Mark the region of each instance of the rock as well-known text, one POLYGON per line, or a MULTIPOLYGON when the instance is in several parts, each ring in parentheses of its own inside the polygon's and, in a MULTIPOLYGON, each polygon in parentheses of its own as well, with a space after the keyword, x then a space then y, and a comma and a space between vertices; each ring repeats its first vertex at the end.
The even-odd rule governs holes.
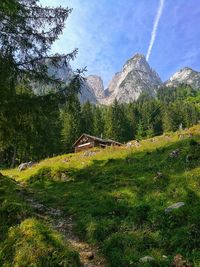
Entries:
POLYGON ((129 148, 133 147, 132 143, 130 142, 129 141, 126 145, 127 148, 129 148))
POLYGON ((154 258, 150 256, 145 256, 141 258, 140 259, 139 261, 143 263, 145 263, 155 261, 155 258, 154 258))
POLYGON ((184 139, 184 135, 183 134, 179 134, 178 136, 179 140, 180 140, 184 139))
POLYGON ((184 260, 182 255, 181 254, 177 254, 174 258, 172 263, 171 266, 172 267, 192 267, 192 265, 185 260, 184 260))
POLYGON ((86 82, 87 84, 91 89, 94 93, 97 99, 100 99, 105 97, 105 93, 104 88, 103 81, 100 76, 94 75, 90 75, 86 78, 86 82))
POLYGON ((91 151, 87 151, 85 152, 84 152, 83 156, 86 157, 96 155, 96 152, 91 151))
POLYGON ((22 171, 27 169, 28 168, 32 167, 34 163, 31 161, 30 162, 22 163, 18 166, 19 171, 22 171))
POLYGON ((176 87, 181 85, 182 84, 190 85, 193 89, 198 90, 199 90, 200 86, 200 72, 198 72, 190 68, 186 67, 182 69, 174 74, 165 84, 168 87, 176 87))
POLYGON ((52 216, 61 216, 62 214, 62 212, 58 209, 50 208, 47 210, 47 214, 48 214, 52 216))
POLYGON ((162 172, 157 172, 156 177, 155 175, 153 179, 156 180, 157 180, 163 177, 163 176, 162 172))
POLYGON ((90 260, 94 259, 94 253, 90 251, 91 252, 83 252, 82 254, 83 258, 90 260))
POLYGON ((170 153, 170 157, 173 158, 177 158, 179 156, 180 152, 180 151, 181 150, 177 149, 175 150, 170 153))
POLYGON ((183 202, 178 202, 174 204, 165 209, 165 212, 168 213, 175 209, 177 209, 185 205, 185 203, 183 202))
POLYGON ((130 164, 133 163, 133 159, 131 158, 127 158, 125 159, 126 163, 130 164))
POLYGON ((63 163, 67 163, 71 161, 68 159, 63 159, 62 163, 63 161, 63 163))
POLYGON ((127 60, 121 71, 115 74, 115 75, 109 84, 107 92, 107 97, 100 102, 100 103, 109 105, 113 103, 114 99, 121 103, 129 103, 134 101, 138 99, 142 93, 146 93, 151 96, 155 96, 156 90, 162 83, 161 79, 155 71, 151 68, 146 60, 145 55, 137 54, 128 60, 127 60))
POLYGON ((135 145, 136 148, 141 147, 141 145, 139 141, 137 141, 136 140, 135 145))
POLYGON ((28 167, 28 163, 24 163, 20 164, 18 168, 20 172, 21 171, 26 170, 28 167))
POLYGON ((70 179, 71 178, 64 173, 62 173, 60 179, 62 181, 69 181, 70 179))

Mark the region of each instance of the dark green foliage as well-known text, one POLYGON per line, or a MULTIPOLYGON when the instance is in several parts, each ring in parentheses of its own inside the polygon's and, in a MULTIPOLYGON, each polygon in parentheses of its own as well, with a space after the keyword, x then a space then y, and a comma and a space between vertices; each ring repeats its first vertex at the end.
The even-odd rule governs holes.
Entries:
POLYGON ((62 133, 61 131, 62 138, 62 142, 63 150, 68 152, 72 151, 72 146, 74 142, 78 139, 82 132, 82 125, 81 108, 80 103, 77 96, 75 95, 71 95, 71 96, 66 102, 61 111, 62 133))
POLYGON ((116 140, 120 142, 128 140, 127 136, 129 133, 128 122, 123 105, 119 105, 116 99, 115 100, 112 106, 108 108, 107 114, 105 122, 105 136, 110 139, 116 140))
POLYGON ((44 84, 50 84, 59 89, 66 90, 61 80, 56 79, 48 73, 47 63, 55 68, 59 67, 60 61, 64 65, 68 64, 69 59, 75 57, 76 51, 66 55, 54 55, 48 54, 51 46, 61 33, 71 9, 58 7, 56 8, 42 7, 37 0, 2 0, 0 7, 0 161, 1 165, 10 165, 14 166, 16 162, 35 160, 49 156, 60 151, 60 137, 59 104, 63 98, 60 94, 50 94, 46 96, 37 96, 33 94, 31 87, 35 82, 40 83, 41 87, 44 84))
POLYGON ((82 111, 81 109, 82 115, 82 120, 81 124, 82 123, 81 127, 82 129, 82 133, 93 134, 94 132, 94 113, 92 104, 88 101, 86 103, 82 105, 82 111))

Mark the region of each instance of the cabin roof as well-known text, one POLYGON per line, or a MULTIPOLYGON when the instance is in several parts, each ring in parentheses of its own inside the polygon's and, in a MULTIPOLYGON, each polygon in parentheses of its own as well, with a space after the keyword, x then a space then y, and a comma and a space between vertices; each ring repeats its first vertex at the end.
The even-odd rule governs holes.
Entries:
POLYGON ((118 142, 110 139, 104 139, 97 137, 87 134, 83 133, 77 140, 73 145, 73 147, 75 147, 77 143, 81 140, 83 136, 85 136, 97 141, 105 143, 114 143, 120 145, 122 144, 118 142))

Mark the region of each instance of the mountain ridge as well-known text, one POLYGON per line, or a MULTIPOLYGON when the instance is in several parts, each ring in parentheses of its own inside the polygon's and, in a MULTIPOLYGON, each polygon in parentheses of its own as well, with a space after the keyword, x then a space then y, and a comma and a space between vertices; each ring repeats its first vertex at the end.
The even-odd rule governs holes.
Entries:
MULTIPOLYGON (((81 103, 88 101, 94 104, 111 105, 116 98, 119 103, 129 103, 135 101, 139 98, 142 93, 145 93, 151 96, 155 97, 158 89, 162 86, 171 87, 176 87, 180 85, 185 84, 190 86, 197 91, 200 87, 200 72, 196 71, 189 67, 185 67, 179 70, 172 75, 167 81, 163 82, 156 71, 150 66, 146 59, 144 55, 137 53, 132 58, 128 59, 122 67, 121 71, 116 72, 112 79, 110 81, 107 88, 104 87, 102 78, 98 75, 90 75, 86 77, 83 81, 81 85, 80 92, 78 96, 81 103)), ((67 83, 72 77, 72 71, 70 65, 62 69, 57 71, 53 70, 49 71, 57 76, 67 83)))

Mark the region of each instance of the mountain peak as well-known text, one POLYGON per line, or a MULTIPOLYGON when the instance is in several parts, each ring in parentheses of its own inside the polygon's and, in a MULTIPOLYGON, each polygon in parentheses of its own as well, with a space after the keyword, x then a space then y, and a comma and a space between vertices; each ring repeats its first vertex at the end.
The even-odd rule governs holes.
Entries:
POLYGON ((136 60, 137 58, 137 60, 144 59, 146 62, 146 58, 143 54, 137 53, 132 57, 134 58, 131 58, 136 60))
POLYGON ((195 71, 191 68, 189 67, 185 67, 181 69, 180 68, 180 72, 193 71, 195 71))
POLYGON ((193 89, 197 89, 196 90, 200 88, 200 73, 197 71, 193 70, 193 69, 188 67, 184 67, 175 73, 165 84, 167 86, 176 87, 180 85, 181 84, 185 84, 190 85, 193 89))
POLYGON ((126 102, 126 103, 134 101, 138 99, 142 92, 146 92, 150 95, 154 96, 158 87, 163 83, 157 73, 153 70, 151 68, 146 60, 145 56, 141 54, 136 54, 125 63, 122 70, 115 75, 109 84, 108 89, 108 96, 106 100, 108 104, 112 103, 115 98, 120 102, 126 102))
POLYGON ((128 69, 132 69, 133 71, 133 69, 145 72, 149 72, 151 69, 147 61, 146 60, 145 56, 142 54, 135 54, 132 58, 128 59, 123 67, 124 70, 128 68, 128 69))

